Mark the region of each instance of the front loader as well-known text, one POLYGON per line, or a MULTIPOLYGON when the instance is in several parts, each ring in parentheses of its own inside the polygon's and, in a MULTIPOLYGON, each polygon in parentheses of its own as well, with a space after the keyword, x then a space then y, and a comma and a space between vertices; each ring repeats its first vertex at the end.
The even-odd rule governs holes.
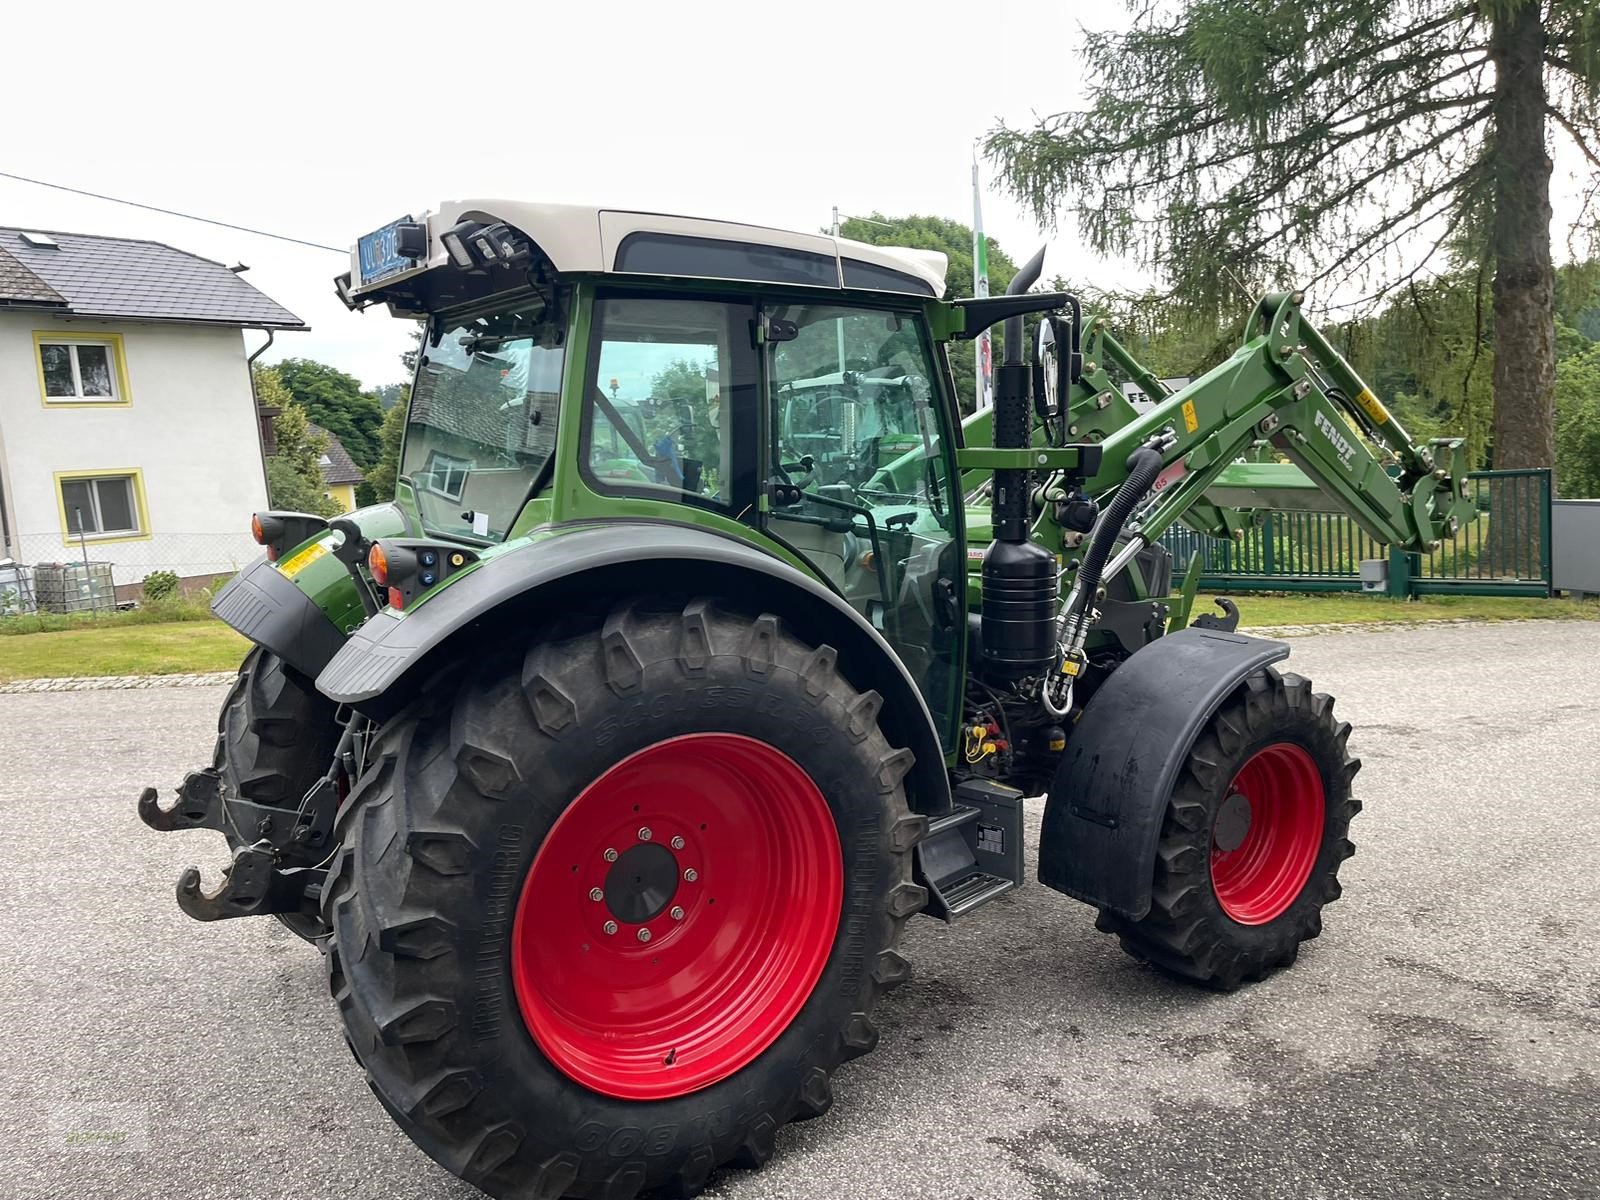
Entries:
POLYGON ((945 302, 943 256, 714 221, 570 206, 470 200, 361 237, 337 286, 344 302, 424 323, 394 502, 332 520, 279 511, 252 518, 265 554, 216 597, 215 612, 255 643, 225 704, 213 765, 188 775, 171 806, 147 789, 139 812, 156 829, 219 829, 233 856, 215 891, 190 867, 178 881, 179 906, 202 921, 271 914, 319 947, 350 1044, 380 1102, 424 1152, 495 1197, 624 1197, 659 1189, 691 1194, 723 1165, 760 1166, 783 1124, 827 1111, 834 1068, 876 1045, 875 1000, 910 974, 898 940, 912 915, 954 920, 1025 883, 1023 797, 1046 792, 1038 881, 1092 905, 1128 952, 1166 972, 1224 990, 1291 963, 1338 891, 1357 767, 1328 697, 1277 666, 1289 649, 1170 602, 1170 560, 1154 539, 1175 520, 1227 537, 1261 500, 1338 507, 1378 538, 1423 549, 1462 515, 1464 464, 1458 442, 1417 447, 1284 293, 1263 299, 1234 358, 1171 396, 1069 294, 1031 294, 1038 258, 1005 296, 945 302), (994 410, 961 422, 945 348, 1005 321, 994 410), (1160 402, 1135 414, 1110 371, 1140 379, 1160 402), (1239 463, 1264 441, 1284 461, 1239 463))

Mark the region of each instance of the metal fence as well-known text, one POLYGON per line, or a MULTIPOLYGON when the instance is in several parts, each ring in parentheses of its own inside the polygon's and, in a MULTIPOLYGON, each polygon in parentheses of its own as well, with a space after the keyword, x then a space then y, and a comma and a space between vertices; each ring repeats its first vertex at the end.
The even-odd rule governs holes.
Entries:
POLYGON ((64 538, 59 530, 12 534, 0 551, 0 610, 18 606, 22 596, 15 574, 56 566, 82 567, 86 563, 108 566, 114 583, 116 601, 127 601, 137 597, 143 580, 152 573, 169 572, 197 588, 234 573, 258 558, 263 553, 243 526, 236 532, 159 532, 142 539, 64 538))
POLYGON ((1270 512, 1238 542, 1210 538, 1179 526, 1168 531, 1160 540, 1174 554, 1174 576, 1181 578, 1196 555, 1201 556, 1200 586, 1209 590, 1314 592, 1362 590, 1361 561, 1382 560, 1387 563, 1386 594, 1397 597, 1439 593, 1548 596, 1551 591, 1551 472, 1546 469, 1475 472, 1467 478, 1474 515, 1430 554, 1407 553, 1374 540, 1342 513, 1270 512))

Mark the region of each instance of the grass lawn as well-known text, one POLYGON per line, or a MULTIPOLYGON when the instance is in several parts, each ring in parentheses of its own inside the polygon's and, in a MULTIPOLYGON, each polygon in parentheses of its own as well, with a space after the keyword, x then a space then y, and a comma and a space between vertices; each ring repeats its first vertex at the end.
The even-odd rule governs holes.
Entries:
MULTIPOLYGON (((1298 595, 1241 593, 1230 595, 1241 612, 1241 628, 1334 624, 1411 623, 1434 620, 1474 620, 1577 619, 1600 620, 1600 600, 1522 597, 1428 596, 1409 601, 1351 593, 1298 595)), ((1203 593, 1196 598, 1194 613, 1219 612, 1211 602, 1211 595, 1203 593)))
MULTIPOLYGON (((150 675, 234 670, 248 648, 244 638, 210 616, 201 605, 186 604, 165 615, 154 609, 114 614, 12 618, 0 620, 0 684, 22 679, 79 676, 150 675)), ((1418 622, 1432 620, 1600 619, 1600 600, 1441 596, 1409 602, 1356 594, 1308 595, 1241 594, 1232 597, 1240 608, 1242 628, 1264 628, 1288 626, 1418 622)), ((1194 612, 1216 611, 1208 594, 1197 596, 1194 612)))
POLYGON ((162 624, 138 623, 115 623, 100 627, 80 627, 69 630, 0 636, 0 684, 22 679, 80 676, 148 675, 235 670, 249 646, 244 638, 220 622, 213 619, 162 624))

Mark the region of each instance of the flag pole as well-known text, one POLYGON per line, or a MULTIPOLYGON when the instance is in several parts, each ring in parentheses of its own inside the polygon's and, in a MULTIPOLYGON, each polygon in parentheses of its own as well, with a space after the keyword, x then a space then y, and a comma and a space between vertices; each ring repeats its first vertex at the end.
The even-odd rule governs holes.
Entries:
MULTIPOLYGON (((975 139, 973 149, 972 172, 973 198, 973 261, 974 295, 979 298, 988 297, 989 291, 987 244, 982 222, 979 170, 975 139)), ((992 375, 992 345, 989 331, 985 330, 976 340, 976 409, 980 411, 993 407, 992 375)))

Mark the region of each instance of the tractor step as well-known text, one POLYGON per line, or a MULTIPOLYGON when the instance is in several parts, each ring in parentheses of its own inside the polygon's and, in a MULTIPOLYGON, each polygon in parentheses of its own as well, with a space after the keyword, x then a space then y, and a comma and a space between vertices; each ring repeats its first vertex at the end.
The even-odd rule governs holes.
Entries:
POLYGON ((917 845, 917 874, 930 893, 924 913, 948 922, 1013 889, 1022 882, 1022 830, 1023 796, 1019 790, 985 780, 969 779, 956 785, 951 811, 931 820, 928 835, 917 845))
POLYGON ((964 915, 989 900, 995 898, 1017 886, 1016 881, 997 877, 980 870, 974 870, 970 873, 941 885, 941 895, 950 918, 964 915))

